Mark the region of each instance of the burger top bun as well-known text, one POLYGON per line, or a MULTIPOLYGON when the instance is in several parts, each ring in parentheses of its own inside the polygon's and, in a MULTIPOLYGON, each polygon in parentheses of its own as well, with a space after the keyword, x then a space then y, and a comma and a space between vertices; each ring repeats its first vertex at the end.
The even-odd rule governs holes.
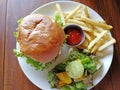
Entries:
POLYGON ((20 46, 20 51, 25 55, 35 60, 36 61, 38 61, 42 63, 46 63, 54 59, 58 54, 63 43, 65 34, 64 33, 64 32, 60 25, 53 20, 49 17, 44 15, 38 14, 33 14, 29 15, 23 18, 23 19, 20 25, 19 24, 18 36, 17 41, 19 42, 20 46))

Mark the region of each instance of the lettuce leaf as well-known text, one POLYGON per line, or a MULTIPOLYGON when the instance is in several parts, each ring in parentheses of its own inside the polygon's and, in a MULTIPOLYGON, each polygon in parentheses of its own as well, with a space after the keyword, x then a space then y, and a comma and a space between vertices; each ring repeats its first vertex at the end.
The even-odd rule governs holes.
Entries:
MULTIPOLYGON (((19 20, 18 18, 17 25, 18 23, 18 27, 21 23, 23 19, 24 18, 20 18, 19 20)), ((18 32, 15 32, 13 33, 15 38, 19 37, 18 36, 18 32)), ((17 26, 16 30, 20 29, 18 28, 17 26)))
POLYGON ((18 36, 18 32, 14 32, 14 37, 17 38, 18 36))
POLYGON ((64 26, 60 15, 57 11, 55 14, 54 20, 63 27, 64 26))
POLYGON ((77 82, 76 82, 74 86, 78 89, 75 90, 87 90, 87 86, 81 81, 77 82))
POLYGON ((87 90, 87 86, 81 81, 80 82, 76 82, 72 84, 74 85, 67 85, 63 86, 60 90, 87 90))
POLYGON ((20 25, 23 19, 24 18, 20 18, 19 20, 18 18, 17 24, 20 25))
POLYGON ((22 53, 18 50, 17 49, 13 49, 14 54, 18 57, 24 57, 24 54, 22 53))
POLYGON ((26 63, 27 63, 33 67, 36 69, 34 70, 39 70, 44 71, 44 70, 49 68, 49 66, 53 63, 51 62, 50 62, 43 64, 34 60, 33 59, 29 57, 24 55, 23 53, 16 49, 13 50, 13 51, 17 57, 25 57, 26 59, 26 63))

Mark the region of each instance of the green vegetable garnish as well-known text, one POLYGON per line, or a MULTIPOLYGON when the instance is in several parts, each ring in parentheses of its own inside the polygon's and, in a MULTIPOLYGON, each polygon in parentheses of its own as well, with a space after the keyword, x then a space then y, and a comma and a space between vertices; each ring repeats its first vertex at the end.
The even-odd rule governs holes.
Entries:
POLYGON ((17 57, 24 57, 24 54, 19 51, 20 50, 14 49, 13 50, 13 51, 17 57))
POLYGON ((49 71, 47 77, 47 79, 51 86, 51 88, 54 88, 56 83, 57 83, 57 78, 54 71, 49 71))
POLYGON ((91 73, 93 73, 97 70, 96 65, 94 61, 87 57, 81 60, 81 61, 85 69, 89 71, 91 73))
POLYGON ((78 78, 82 77, 84 72, 84 68, 80 60, 79 59, 74 61, 73 61, 69 63, 68 64, 66 67, 66 71, 70 77, 75 79, 78 78))
POLYGON ((26 62, 36 69, 37 70, 42 70, 42 71, 46 69, 50 66, 52 62, 51 62, 44 64, 41 63, 34 60, 29 57, 25 57, 27 58, 26 61, 26 62))
MULTIPOLYGON (((24 18, 20 18, 17 22, 18 26, 20 25, 23 19, 24 18)), ((17 38, 18 36, 18 32, 14 32, 14 37, 17 38)), ((16 30, 20 29, 18 28, 17 26, 16 30)))
POLYGON ((41 65, 40 64, 39 62, 35 61, 32 59, 28 57, 25 58, 27 58, 26 61, 26 62, 36 69, 37 70, 39 70, 41 65))
POLYGON ((53 70, 55 73, 64 72, 66 67, 66 64, 61 63, 57 65, 56 65, 54 69, 53 70))
POLYGON ((60 90, 87 90, 87 88, 85 84, 81 81, 80 82, 76 82, 71 85, 67 85, 63 86, 60 90))
POLYGON ((65 62, 68 63, 77 59, 80 59, 81 61, 81 62, 86 70, 88 70, 88 72, 93 73, 97 70, 96 65, 93 59, 92 59, 88 56, 85 54, 78 52, 80 51, 74 50, 72 51, 71 51, 69 55, 67 57, 65 62))
POLYGON ((70 85, 66 85, 64 86, 59 90, 76 90, 76 88, 74 86, 70 85))
POLYGON ((20 25, 23 19, 24 18, 21 18, 17 21, 18 25, 20 25))
POLYGON ((64 26, 60 15, 57 11, 55 14, 54 20, 63 27, 64 26))
POLYGON ((17 38, 18 36, 18 32, 14 32, 14 37, 17 38))
POLYGON ((74 85, 76 88, 76 90, 87 90, 87 86, 81 81, 80 82, 76 82, 74 85))

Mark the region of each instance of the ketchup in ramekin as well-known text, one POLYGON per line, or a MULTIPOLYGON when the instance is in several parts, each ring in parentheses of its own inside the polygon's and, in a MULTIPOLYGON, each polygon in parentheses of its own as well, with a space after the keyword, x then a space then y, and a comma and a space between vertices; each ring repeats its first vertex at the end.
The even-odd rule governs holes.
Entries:
POLYGON ((68 36, 66 40, 67 40, 67 44, 71 46, 78 46, 83 43, 84 39, 85 38, 84 33, 81 27, 77 25, 71 24, 69 25, 68 25, 64 28, 65 34, 69 35, 68 36))

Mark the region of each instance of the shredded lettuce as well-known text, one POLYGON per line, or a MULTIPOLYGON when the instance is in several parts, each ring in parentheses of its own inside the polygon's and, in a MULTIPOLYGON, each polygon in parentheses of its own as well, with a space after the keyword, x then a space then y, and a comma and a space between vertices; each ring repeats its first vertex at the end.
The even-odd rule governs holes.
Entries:
POLYGON ((26 63, 27 63, 33 67, 36 69, 34 70, 39 70, 43 71, 48 68, 49 68, 49 66, 53 63, 51 62, 50 62, 43 64, 34 60, 33 59, 29 57, 24 55, 23 53, 16 49, 13 50, 13 51, 17 57, 25 57, 26 59, 26 63))

